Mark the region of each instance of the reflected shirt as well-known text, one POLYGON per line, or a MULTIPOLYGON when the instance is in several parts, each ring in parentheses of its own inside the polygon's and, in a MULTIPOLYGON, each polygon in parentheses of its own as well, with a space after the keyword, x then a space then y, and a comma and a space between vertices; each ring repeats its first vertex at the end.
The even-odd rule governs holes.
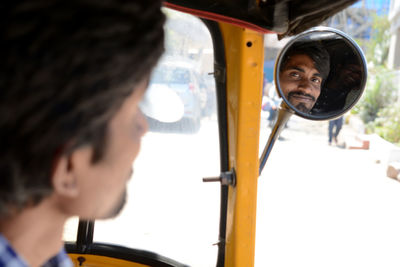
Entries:
MULTIPOLYGON (((20 257, 11 246, 6 238, 0 233, 0 267, 29 267, 25 260, 20 257)), ((60 249, 62 250, 55 256, 45 263, 42 267, 71 267, 73 266, 72 262, 66 253, 64 249, 60 249)))

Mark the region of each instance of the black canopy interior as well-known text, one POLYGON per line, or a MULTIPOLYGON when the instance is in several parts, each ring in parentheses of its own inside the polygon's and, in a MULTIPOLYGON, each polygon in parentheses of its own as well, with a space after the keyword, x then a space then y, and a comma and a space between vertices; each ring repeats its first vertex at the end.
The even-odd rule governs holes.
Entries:
POLYGON ((202 12, 203 17, 216 20, 225 20, 216 18, 217 16, 224 17, 233 18, 237 21, 241 21, 248 25, 250 24, 255 25, 260 29, 277 33, 280 38, 298 34, 310 28, 318 25, 325 20, 349 6, 357 1, 357 0, 296 0, 167 0, 165 5, 178 9, 180 9, 175 7, 183 7, 185 11, 191 13, 202 12))

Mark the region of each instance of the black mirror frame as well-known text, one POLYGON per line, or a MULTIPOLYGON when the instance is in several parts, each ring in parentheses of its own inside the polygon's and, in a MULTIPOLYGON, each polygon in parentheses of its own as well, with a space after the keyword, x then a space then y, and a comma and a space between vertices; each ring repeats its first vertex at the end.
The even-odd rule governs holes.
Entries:
POLYGON ((365 57, 363 52, 356 42, 349 36, 343 32, 334 28, 319 26, 320 27, 315 27, 296 36, 290 40, 280 52, 277 58, 274 69, 274 76, 276 89, 277 93, 283 100, 291 110, 293 110, 295 114, 306 119, 314 120, 318 121, 329 120, 337 118, 341 116, 351 109, 358 101, 361 97, 365 88, 366 83, 368 74, 367 71, 367 65, 365 57), (360 86, 360 91, 359 95, 355 98, 353 102, 338 113, 323 115, 325 114, 319 115, 309 114, 298 111, 282 94, 279 78, 279 70, 284 56, 286 52, 295 42, 304 37, 313 33, 319 33, 317 32, 326 33, 333 33, 338 35, 342 37, 345 42, 353 49, 359 59, 362 66, 362 76, 360 86))

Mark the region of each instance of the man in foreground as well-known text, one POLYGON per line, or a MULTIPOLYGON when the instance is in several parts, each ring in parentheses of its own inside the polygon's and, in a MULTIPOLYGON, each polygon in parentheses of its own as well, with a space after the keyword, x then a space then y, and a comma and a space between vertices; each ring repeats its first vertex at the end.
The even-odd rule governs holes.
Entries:
POLYGON ((2 22, 0 28, 1 47, 0 96, 0 176, 0 266, 72 266, 63 249, 62 235, 64 224, 70 216, 78 216, 84 219, 108 218, 117 215, 125 202, 126 184, 132 173, 132 164, 139 150, 141 137, 146 132, 147 124, 138 106, 146 89, 151 71, 163 51, 163 29, 164 15, 160 12, 161 1, 110 1, 87 0, 83 1, 14 1, 2 5, 1 12, 2 22))
POLYGON ((314 42, 302 43, 293 45, 286 53, 281 65, 279 72, 279 82, 285 98, 296 108, 300 111, 306 113, 310 112, 317 100, 321 92, 321 88, 323 83, 329 75, 330 65, 329 53, 318 43, 314 42))

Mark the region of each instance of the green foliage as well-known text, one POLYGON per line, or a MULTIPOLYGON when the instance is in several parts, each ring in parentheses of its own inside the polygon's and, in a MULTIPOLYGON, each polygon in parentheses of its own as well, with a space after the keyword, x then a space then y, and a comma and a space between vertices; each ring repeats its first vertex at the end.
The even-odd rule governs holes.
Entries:
POLYGON ((369 62, 369 71, 366 89, 360 102, 356 106, 352 112, 358 114, 365 124, 367 133, 376 133, 386 140, 393 143, 400 144, 400 104, 398 101, 398 79, 396 75, 398 74, 387 68, 387 64, 390 44, 390 24, 387 16, 379 16, 374 13, 370 40, 361 44, 365 48, 367 61, 369 62))
POLYGON ((400 103, 396 103, 392 105, 387 107, 386 107, 379 111, 378 116, 373 123, 374 132, 381 136, 383 138, 388 141, 396 144, 400 144, 400 103))
MULTIPOLYGON (((364 122, 367 124, 375 120, 379 111, 380 110, 393 102, 397 96, 394 84, 392 82, 390 71, 386 67, 389 52, 390 40, 390 24, 387 16, 379 16, 375 14, 372 14, 372 22, 371 37, 367 42, 360 39, 356 41, 365 49, 366 53, 367 62, 369 62, 369 78, 367 82, 366 90, 360 102, 351 110, 352 114, 359 114, 364 122)), ((372 125, 369 125, 372 131, 372 125)))
POLYGON ((363 97, 354 110, 358 113, 363 121, 367 124, 374 121, 377 118, 379 111, 391 105, 397 101, 398 95, 396 87, 394 83, 394 73, 390 71, 386 68, 382 66, 371 71, 369 76, 373 77, 368 80, 366 89, 364 93, 363 97))
POLYGON ((366 90, 363 97, 355 109, 365 124, 367 133, 376 133, 386 140, 396 144, 400 144, 400 106, 398 88, 396 87, 398 79, 398 73, 389 70, 382 66, 381 67, 373 69, 370 74, 371 79, 368 80, 366 90))
POLYGON ((390 28, 390 23, 387 16, 379 16, 376 14, 372 15, 373 20, 371 32, 371 37, 367 44, 367 51, 366 55, 368 62, 372 62, 374 66, 379 66, 387 64, 388 57, 390 44, 390 35, 391 37, 390 28))

